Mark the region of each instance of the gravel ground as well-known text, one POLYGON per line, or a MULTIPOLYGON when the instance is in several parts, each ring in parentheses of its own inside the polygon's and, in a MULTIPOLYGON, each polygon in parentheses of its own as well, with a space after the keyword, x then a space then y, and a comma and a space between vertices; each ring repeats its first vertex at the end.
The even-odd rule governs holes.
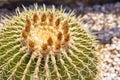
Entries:
MULTIPOLYGON (((111 4, 99 5, 90 6, 86 6, 79 2, 76 2, 76 4, 73 4, 65 6, 68 9, 74 9, 74 11, 77 15, 82 14, 83 22, 85 23, 85 27, 88 27, 91 32, 97 37, 100 43, 99 44, 100 51, 102 60, 100 66, 100 76, 102 80, 120 80, 120 2, 115 3, 111 4)), ((6 14, 10 15, 10 12, 12 11, 5 9, 0 9, 0 20, 1 18, 2 20, 1 16, 5 15, 6 14)), ((0 26, 2 25, 1 23, 0 26)))
POLYGON ((100 69, 100 75, 102 79, 103 80, 120 80, 120 38, 114 37, 112 40, 113 43, 111 44, 101 45, 102 47, 100 50, 101 54, 102 52, 101 58, 102 56, 102 61, 100 67, 101 71, 100 69))
POLYGON ((102 59, 100 65, 100 74, 101 80, 120 80, 120 2, 118 2, 114 4, 107 4, 100 6, 102 5, 95 5, 91 7, 84 7, 84 6, 80 4, 82 7, 77 8, 79 9, 79 10, 84 12, 83 19, 83 20, 86 25, 86 27, 88 27, 91 31, 92 33, 96 35, 100 42, 99 46, 101 47, 100 50, 101 57, 102 59))

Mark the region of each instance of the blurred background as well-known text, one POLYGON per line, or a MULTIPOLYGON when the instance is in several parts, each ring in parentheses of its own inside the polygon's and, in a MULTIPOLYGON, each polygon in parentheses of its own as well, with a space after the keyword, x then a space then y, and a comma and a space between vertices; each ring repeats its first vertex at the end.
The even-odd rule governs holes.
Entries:
MULTIPOLYGON (((120 80, 120 0, 0 0, 0 20, 4 19, 1 17, 7 15, 11 16, 15 13, 15 9, 18 7, 22 8, 22 4, 23 5, 27 7, 31 7, 32 9, 32 5, 35 3, 38 3, 39 6, 42 6, 43 3, 47 5, 48 7, 52 5, 55 5, 57 9, 58 8, 62 5, 64 9, 65 7, 67 11, 72 10, 73 10, 76 16, 82 15, 81 16, 81 17, 85 27, 86 27, 90 30, 92 34, 96 36, 98 41, 99 41, 98 45, 98 49, 99 49, 101 55, 100 56, 102 60, 100 64, 100 70, 99 74, 101 78, 101 80, 120 80)), ((4 25, 0 23, 0 26, 4 25)))
POLYGON ((18 6, 21 6, 21 4, 28 6, 34 3, 37 3, 42 4, 43 3, 49 5, 53 4, 56 5, 66 5, 73 6, 74 4, 74 7, 78 5, 79 3, 83 3, 85 5, 93 5, 97 4, 102 5, 109 3, 114 3, 120 1, 120 0, 0 0, 0 8, 14 9, 15 8, 18 6))

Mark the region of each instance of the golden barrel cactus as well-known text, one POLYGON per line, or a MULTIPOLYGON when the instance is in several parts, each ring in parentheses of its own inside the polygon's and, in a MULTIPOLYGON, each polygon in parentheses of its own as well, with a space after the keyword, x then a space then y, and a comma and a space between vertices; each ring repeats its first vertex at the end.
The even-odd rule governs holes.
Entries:
POLYGON ((68 12, 68 13, 63 9, 57 9, 53 6, 50 8, 46 8, 45 4, 44 6, 39 8, 37 4, 35 4, 33 9, 28 9, 24 7, 23 6, 24 10, 20 12, 19 8, 16 11, 16 15, 11 17, 10 16, 6 16, 6 17, 3 21, 4 25, 0 31, 0 80, 91 80, 95 79, 97 72, 97 66, 96 68, 98 61, 97 52, 95 48, 95 42, 96 44, 95 38, 91 36, 88 30, 84 29, 84 28, 79 17, 76 17, 73 12, 68 12))

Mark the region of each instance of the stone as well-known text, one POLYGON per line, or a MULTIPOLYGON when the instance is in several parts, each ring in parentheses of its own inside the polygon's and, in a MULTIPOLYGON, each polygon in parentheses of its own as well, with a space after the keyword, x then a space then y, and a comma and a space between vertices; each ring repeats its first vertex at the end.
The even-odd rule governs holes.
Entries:
POLYGON ((100 31, 98 35, 98 39, 99 39, 101 43, 106 44, 107 43, 111 43, 112 41, 110 40, 114 37, 110 34, 109 35, 109 31, 100 31))

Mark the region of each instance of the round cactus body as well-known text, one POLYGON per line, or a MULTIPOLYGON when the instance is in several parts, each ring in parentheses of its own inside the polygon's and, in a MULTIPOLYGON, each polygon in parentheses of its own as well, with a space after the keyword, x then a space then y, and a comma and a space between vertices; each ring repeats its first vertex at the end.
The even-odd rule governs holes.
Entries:
POLYGON ((96 77, 97 71, 97 55, 95 47, 95 40, 86 29, 84 29, 80 19, 75 16, 74 13, 70 12, 66 13, 65 10, 61 9, 57 10, 54 6, 51 8, 46 8, 43 4, 43 8, 39 8, 36 4, 34 9, 26 9, 24 6, 24 11, 20 12, 18 8, 15 16, 11 17, 6 17, 4 21, 4 24, 3 29, 0 30, 0 80, 92 80, 96 77))

